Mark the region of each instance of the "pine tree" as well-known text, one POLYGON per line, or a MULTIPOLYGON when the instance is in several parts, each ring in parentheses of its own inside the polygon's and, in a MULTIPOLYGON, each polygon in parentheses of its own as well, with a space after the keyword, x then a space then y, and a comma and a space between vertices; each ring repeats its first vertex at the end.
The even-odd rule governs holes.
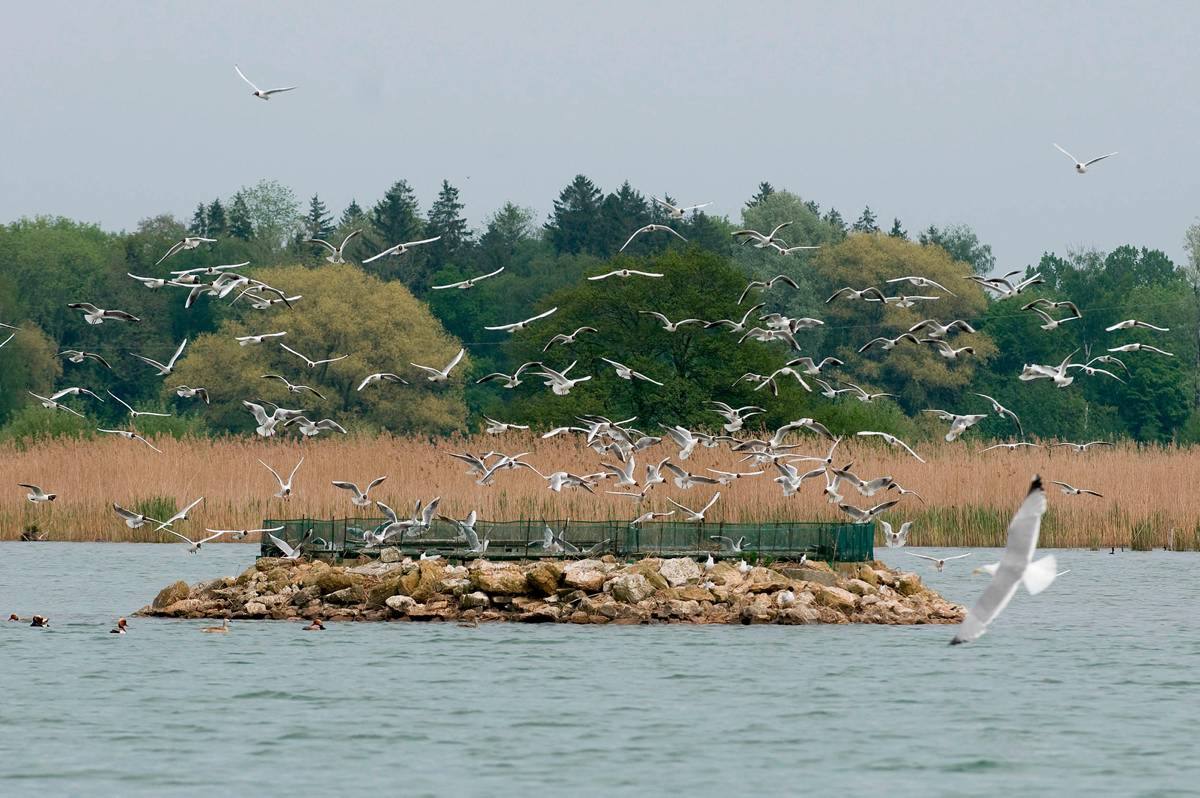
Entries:
POLYGON ((188 232, 194 235, 203 236, 208 236, 208 226, 206 208, 204 204, 200 203, 197 207, 188 228, 188 232))
POLYGON ((471 243, 471 233, 466 219, 461 216, 465 206, 459 199, 459 190, 443 179, 442 187, 430 210, 426 230, 426 237, 440 236, 439 240, 429 245, 428 252, 431 263, 431 268, 435 271, 446 265, 471 243))
POLYGON ((339 228, 356 228, 362 225, 365 220, 365 213, 353 198, 342 214, 338 224, 339 228))
POLYGON ((908 236, 907 232, 903 229, 899 218, 894 218, 893 224, 888 233, 889 237, 899 238, 907 240, 908 236))
POLYGON ((554 209, 545 227, 550 242, 558 252, 570 254, 589 253, 602 255, 605 245, 600 212, 602 193, 585 175, 577 175, 569 185, 561 191, 559 197, 554 203, 554 209))
POLYGON ((851 228, 856 232, 869 233, 876 233, 880 232, 880 228, 878 227, 875 214, 867 205, 858 219, 851 228))
POLYGON ((756 194, 746 203, 746 207, 753 207, 758 205, 775 192, 774 188, 768 181, 764 181, 759 184, 756 194))
MULTIPOLYGON (((372 208, 368 215, 369 229, 364 231, 363 237, 370 250, 377 253, 397 244, 425 238, 425 223, 419 213, 419 205, 412 189, 405 180, 398 180, 372 208)), ((384 258, 370 264, 368 268, 385 279, 400 279, 415 293, 421 294, 429 284, 426 246, 420 246, 401 256, 384 258)))
POLYGON ((304 222, 304 232, 308 238, 320 239, 325 240, 334 230, 332 219, 324 203, 320 200, 318 195, 314 194, 310 201, 310 207, 304 222))
MULTIPOLYGON (((616 252, 634 231, 650 222, 654 216, 644 196, 637 192, 626 180, 617 191, 606 196, 601 206, 601 218, 606 244, 605 248, 607 252, 616 252)), ((645 245, 639 242, 641 251, 645 251, 645 245)))
POLYGON ((224 235, 227 231, 227 221, 224 207, 218 198, 214 200, 208 207, 207 212, 207 225, 210 236, 217 236, 224 235))
POLYGON ((829 226, 836 240, 843 240, 846 236, 848 229, 845 221, 839 212, 832 207, 826 214, 823 219, 829 226))
POLYGON ((228 231, 231 236, 244 240, 249 240, 253 238, 254 232, 247 203, 243 194, 240 191, 233 196, 228 215, 228 231))

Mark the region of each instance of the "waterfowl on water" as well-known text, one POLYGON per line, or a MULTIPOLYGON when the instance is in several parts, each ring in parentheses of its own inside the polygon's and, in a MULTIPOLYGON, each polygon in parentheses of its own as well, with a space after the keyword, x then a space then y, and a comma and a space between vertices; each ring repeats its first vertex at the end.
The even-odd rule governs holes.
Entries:
POLYGON ((10 614, 8 621, 11 622, 20 621, 20 618, 14 613, 15 614, 10 614))
POLYGON ((311 620, 310 624, 302 629, 304 631, 322 631, 327 629, 319 619, 315 618, 311 620))
POLYGON ((118 619, 116 627, 110 630, 111 634, 127 634, 127 622, 126 618, 122 617, 118 619))
POLYGON ((222 626, 205 627, 200 630, 204 633, 229 633, 229 628, 228 619, 223 619, 222 626))
POLYGON ((47 628, 49 622, 47 617, 39 615, 33 615, 31 621, 30 627, 47 628))

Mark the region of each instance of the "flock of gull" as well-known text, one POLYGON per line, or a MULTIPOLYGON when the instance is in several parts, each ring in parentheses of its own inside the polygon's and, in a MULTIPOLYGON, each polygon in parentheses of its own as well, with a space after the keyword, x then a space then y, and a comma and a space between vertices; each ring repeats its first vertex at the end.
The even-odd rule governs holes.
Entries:
MULTIPOLYGON (((925 499, 887 475, 864 477, 836 458, 844 437, 834 435, 818 420, 804 417, 779 427, 768 437, 739 437, 748 419, 767 411, 760 405, 736 407, 712 400, 712 412, 722 421, 719 434, 663 424, 657 432, 637 429, 634 418, 617 421, 595 414, 544 432, 542 438, 576 434, 603 459, 595 472, 544 470, 525 459, 529 454, 453 452, 479 487, 491 486, 506 473, 526 471, 544 480, 549 491, 579 490, 594 493, 611 483, 605 492, 638 508, 632 526, 669 519, 703 525, 723 493, 742 480, 771 477, 785 496, 795 495, 810 479, 856 525, 879 520, 887 547, 906 546, 913 522, 900 523, 898 531, 880 517, 907 496, 925 499), (750 470, 690 472, 688 460, 697 447, 724 447, 750 470), (648 505, 653 487, 669 482, 682 491, 710 488, 714 492, 694 502, 666 500, 671 509, 655 510, 648 505), (801 435, 823 440, 828 447, 815 454, 794 440, 801 435), (661 445, 675 448, 671 457, 649 457, 648 451, 661 445), (649 458, 639 471, 637 457, 649 458)), ((1058 575, 1051 557, 1031 562, 1046 496, 1038 478, 1009 528, 1009 545, 1000 564, 983 567, 994 578, 954 641, 977 638, 1021 584, 1036 594, 1058 575)), ((150 290, 181 289, 188 309, 201 297, 244 299, 255 309, 299 312, 303 298, 240 272, 248 263, 170 271, 163 277, 129 276, 150 290)), ((377 507, 388 521, 363 535, 365 545, 375 547, 428 531, 435 518, 451 521, 469 552, 485 553, 489 539, 476 530, 477 513, 458 520, 438 515, 439 499, 419 503, 407 518, 370 494, 388 478, 380 475, 361 488, 354 481, 333 481, 355 508, 377 507)), ((670 336, 688 325, 739 336, 739 341, 782 342, 791 353, 801 350, 797 338, 825 322, 765 312, 760 301, 736 319, 672 319, 658 309, 641 309, 670 336)), ((746 373, 736 380, 777 396, 783 383, 835 400, 842 395, 866 404, 890 396, 829 375, 845 363, 833 357, 796 356, 768 374, 746 373)), ((1017 378, 1024 383, 1044 379, 1065 390, 1080 375, 1122 380, 1113 368, 1128 369, 1118 355, 1170 357, 1172 353, 1143 342, 1112 346, 1105 355, 1074 363, 1075 351, 1056 364, 1027 364, 1017 378)), ((901 346, 928 346, 951 362, 975 354, 968 337, 976 331, 968 321, 928 318, 894 338, 874 337, 857 351, 888 353, 901 346)), ((876 286, 840 287, 824 303, 869 302, 907 309, 954 293, 942 284, 921 275, 901 275, 876 286)), ((112 509, 133 530, 146 524, 175 537, 193 554, 217 538, 267 534, 287 559, 301 558, 304 543, 291 545, 273 534, 283 529, 208 530, 205 537, 192 538, 175 529, 204 500, 201 496, 167 519, 153 519, 115 504, 112 509)), ((285 329, 238 337, 242 347, 276 346, 295 358, 296 374, 266 373, 262 379, 276 382, 300 402, 307 395, 325 398, 319 387, 305 384, 298 375, 349 356, 310 357, 285 329)), ((257 436, 270 437, 290 428, 306 438, 346 429, 333 418, 310 419, 305 411, 247 399, 241 403, 253 417, 257 436)), ((521 364, 512 374, 490 373, 477 379, 514 390, 529 375, 561 397, 594 377, 574 372, 577 360, 563 367, 536 361, 521 364)), ((791 245, 782 236, 792 222, 783 222, 769 231, 739 230, 732 234, 738 242, 782 257, 819 248, 791 245)), ((1016 270, 1001 277, 964 276, 1001 301, 1013 300, 1044 280, 1038 273, 1019 280, 1016 270)), ((1036 299, 1020 307, 1044 320, 1041 329, 1051 331, 1084 315, 1073 302, 1036 299)), ((72 386, 32 398, 48 409, 84 416, 64 400, 107 401, 87 387, 72 386)), ((989 414, 930 408, 925 410, 947 425, 944 440, 955 442, 989 414)), ((1019 417, 990 395, 975 394, 989 404, 991 413, 1011 422, 1020 439, 990 446, 984 451, 1041 446, 1025 439, 1019 417)), ((74 301, 87 325, 141 322, 133 313, 74 301)), ((129 429, 99 429, 160 451, 133 427, 139 417, 167 414, 138 410, 109 390, 106 395, 128 412, 129 429)), ((448 382, 466 354, 461 348, 447 364, 409 364, 414 374, 436 384, 448 382)), ((582 336, 602 336, 597 327, 584 326, 571 331, 552 331, 542 352, 567 350, 582 336)), ((184 339, 166 361, 135 353, 131 356, 164 378, 171 377, 188 344, 184 339)), ((736 300, 740 306, 753 292, 800 287, 794 277, 781 273, 767 280, 752 280, 736 300)), ((525 319, 484 329, 512 333, 551 326, 556 307, 525 319)), ((853 437, 879 441, 925 463, 912 446, 886 431, 858 430, 853 437)), ((617 378, 659 387, 665 382, 605 356, 617 378)), ((279 485, 275 497, 285 501, 293 495, 302 457, 286 477, 260 460, 279 485)), ((188 235, 169 248, 157 264, 216 241, 212 238, 188 235)), ((73 365, 92 361, 111 371, 110 360, 100 353, 70 349, 58 353, 73 365)), ((621 267, 586 279, 658 279, 661 273, 621 267)), ((401 373, 381 372, 362 376, 357 391, 384 384, 409 384, 401 373)), ((362 262, 401 256, 438 238, 396 243, 362 262)), ((362 230, 354 230, 339 243, 310 239, 328 251, 327 262, 345 263, 345 246, 362 230)), ((581 553, 549 525, 541 545, 548 552, 581 553)), ((650 224, 633 231, 620 252, 640 236, 661 234, 687 240, 668 224, 650 224)), ((1164 332, 1168 329, 1133 318, 1110 325, 1108 331, 1164 332)), ((503 273, 504 267, 432 290, 468 290, 503 273)), ((178 398, 210 403, 211 387, 179 385, 173 389, 178 398)), ((35 505, 55 501, 57 495, 29 482, 21 485, 35 505)), ((712 203, 682 207, 654 198, 672 221, 712 203)), ((488 433, 527 430, 529 426, 486 418, 488 433)), ((713 535, 716 546, 729 553, 742 553, 744 541, 713 535)), ((1100 497, 1100 492, 1056 481, 1064 495, 1100 497)), ((940 570, 949 562, 969 555, 938 557, 914 553, 940 570)), ((236 69, 263 101, 295 87, 261 90, 236 69)), ((1079 174, 1115 153, 1081 162, 1068 154, 1079 174)), ((1053 443, 1080 453, 1106 442, 1053 443)), ((6 346, 20 330, 0 322, 11 334, 0 345, 6 346)))

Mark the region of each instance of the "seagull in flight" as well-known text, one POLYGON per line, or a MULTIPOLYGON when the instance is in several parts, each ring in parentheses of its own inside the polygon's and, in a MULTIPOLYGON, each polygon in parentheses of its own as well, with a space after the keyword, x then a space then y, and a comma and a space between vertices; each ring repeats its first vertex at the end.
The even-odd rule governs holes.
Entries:
POLYGON ((63 410, 82 418, 85 417, 81 413, 57 401, 57 397, 45 397, 30 391, 26 391, 30 395, 39 400, 42 406, 48 409, 63 410))
POLYGON ((369 492, 388 478, 386 475, 375 479, 370 482, 365 489, 361 489, 354 483, 343 481, 331 481, 333 486, 341 489, 350 491, 352 494, 351 502, 356 506, 361 507, 367 507, 371 506, 372 502, 369 497, 369 492))
POLYGON ((951 426, 945 437, 945 442, 952 442, 968 429, 987 417, 987 414, 979 414, 961 415, 938 409, 926 409, 921 412, 936 414, 940 420, 950 422, 951 426))
POLYGON ((119 403, 126 408, 131 418, 137 418, 142 416, 157 417, 171 417, 170 413, 164 413, 144 411, 138 411, 133 408, 126 402, 109 390, 107 393, 119 403))
POLYGON ((528 430, 530 426, 513 423, 502 422, 487 416, 482 417, 488 423, 485 432, 489 434, 503 434, 511 430, 528 430))
POLYGON ((315 389, 309 386, 301 384, 293 384, 286 378, 280 375, 274 374, 264 374, 261 378, 277 380, 282 383, 290 393, 297 394, 307 391, 325 401, 325 396, 315 389))
POLYGON ((240 540, 249 535, 278 532, 284 530, 285 526, 280 525, 275 527, 268 528, 250 529, 226 530, 206 529, 209 533, 230 535, 232 540, 240 540))
POLYGON ((82 364, 88 359, 94 360, 111 371, 112 367, 103 357, 98 354, 81 350, 67 349, 58 353, 58 356, 66 358, 69 361, 76 364, 82 364))
POLYGON ((927 338, 944 338, 951 332, 958 331, 969 333, 977 332, 970 324, 963 320, 959 319, 944 325, 932 319, 926 319, 912 326, 907 332, 914 335, 923 332, 927 338))
POLYGON ((1057 576, 1057 564, 1054 555, 1048 555, 1033 563, 1032 559, 1038 542, 1041 520, 1046 508, 1046 496, 1040 477, 1035 476, 1027 496, 1010 522, 1007 532, 1007 544, 997 570, 987 588, 969 611, 950 644, 969 643, 984 634, 988 626, 1005 608, 1013 596, 1019 584, 1023 584, 1031 595, 1035 595, 1050 585, 1057 576))
MULTIPOLYGON (((490 373, 476 380, 476 384, 497 380, 501 380, 503 388, 512 389, 522 384, 521 376, 523 372, 531 368, 538 367, 543 367, 543 363, 538 362, 529 362, 521 364, 511 375, 498 372, 490 373)), ((581 330, 592 328, 580 328, 581 330)), ((576 335, 580 331, 576 331, 576 335)))
POLYGON ((920 342, 913 334, 906 332, 895 338, 878 337, 871 340, 858 349, 859 354, 863 353, 876 346, 885 351, 889 351, 897 346, 901 342, 906 340, 918 345, 920 342))
POLYGON ((1007 299, 1018 295, 1031 286, 1037 284, 1041 284, 1045 282, 1044 278, 1039 274, 1035 274, 1031 277, 1014 283, 1009 278, 1022 273, 1022 270, 1015 270, 1000 278, 985 278, 974 275, 970 275, 965 278, 975 282, 987 289, 996 292, 996 301, 1007 299))
MULTIPOLYGON (((158 453, 163 453, 156 447, 141 435, 133 431, 120 430, 103 428, 98 428, 98 432, 117 435, 128 440, 134 440, 139 441, 158 453)), ((149 414, 152 415, 160 415, 158 414, 149 414)))
POLYGON ((505 267, 502 266, 494 271, 481 275, 449 284, 432 286, 432 290, 460 289, 465 290, 472 288, 480 282, 486 279, 498 275, 504 271, 505 267))
POLYGON ((639 314, 653 316, 661 322, 665 331, 672 333, 676 332, 682 325, 704 323, 701 320, 692 318, 685 319, 672 323, 664 314, 654 311, 639 311, 639 314))
POLYGON ((873 286, 860 290, 856 290, 850 287, 844 287, 838 290, 824 302, 828 304, 841 297, 854 300, 862 300, 883 302, 886 304, 886 298, 879 289, 873 286))
POLYGON ((623 252, 633 241, 639 235, 650 232, 669 232, 686 243, 686 238, 672 228, 666 225, 656 224, 651 223, 644 226, 635 231, 620 249, 618 253, 623 252))
POLYGON ((885 281, 886 284, 894 284, 902 282, 906 282, 917 288, 935 288, 943 291, 952 296, 956 295, 951 291, 941 284, 931 279, 920 276, 905 276, 891 279, 885 281))
POLYGON ((286 345, 281 343, 280 347, 284 350, 304 360, 309 369, 313 369, 321 365, 340 361, 349 357, 349 355, 345 355, 337 357, 318 360, 313 360, 286 345))
POLYGON ((1059 481, 1053 481, 1053 484, 1058 485, 1063 494, 1076 496, 1081 495, 1089 495, 1103 498, 1103 494, 1089 489, 1075 487, 1067 483, 1059 481))
POLYGON ((194 554, 200 551, 203 544, 210 542, 219 538, 227 533, 224 531, 219 531, 202 539, 194 541, 188 537, 171 529, 165 529, 166 532, 180 539, 187 547, 188 553, 194 554))
POLYGON ((1132 343, 1108 349, 1109 353, 1122 352, 1147 351, 1170 357, 1174 357, 1173 353, 1158 348, 1147 344, 1139 343, 1132 343))
POLYGON ((185 385, 179 385, 174 389, 178 397, 187 399, 196 398, 202 399, 206 405, 210 404, 210 397, 206 388, 200 387, 193 387, 185 385))
POLYGON ((1016 424, 1019 434, 1024 437, 1023 429, 1020 420, 1015 413, 1001 404, 992 396, 980 393, 973 394, 987 400, 991 403, 993 412, 1003 418, 1009 418, 1016 424))
POLYGON ((598 332, 597 328, 586 326, 577 328, 574 332, 567 334, 558 334, 551 338, 549 342, 544 347, 542 351, 546 352, 556 343, 565 346, 574 344, 581 333, 588 332, 594 333, 598 332))
POLYGON ((253 344, 259 344, 268 339, 272 339, 287 336, 287 331, 281 332, 241 336, 234 339, 243 347, 253 344))
POLYGON ((286 482, 280 476, 273 468, 260 459, 258 461, 273 474, 279 485, 279 491, 273 496, 285 500, 290 499, 293 491, 293 480, 298 470, 304 461, 304 457, 303 456, 292 470, 286 482))
POLYGON ((106 320, 118 320, 139 323, 141 319, 129 313, 123 311, 102 309, 91 303, 68 303, 67 308, 83 311, 85 321, 90 325, 100 325, 106 320))
POLYGON ((697 210, 712 205, 712 201, 696 205, 683 207, 677 206, 652 196, 653 202, 663 208, 666 212, 669 218, 677 220, 682 220, 687 212, 697 210))
POLYGON ((1075 170, 1078 174, 1083 174, 1087 172, 1088 167, 1098 162, 1111 157, 1119 153, 1114 152, 1091 159, 1085 162, 1081 162, 1058 144, 1054 142, 1053 146, 1073 161, 1075 170))
POLYGON ((430 238, 397 244, 368 259, 362 261, 363 265, 370 263, 387 256, 399 256, 408 252, 411 247, 428 244, 439 240, 442 236, 436 236, 430 238))
POLYGON ((1051 379, 1059 389, 1067 387, 1073 382, 1073 377, 1069 376, 1069 368, 1070 360, 1078 350, 1075 350, 1070 354, 1056 367, 1034 364, 1026 364, 1019 376, 1019 380, 1027 382, 1043 378, 1051 379))
POLYGON ((158 372, 158 376, 168 376, 173 372, 175 365, 188 343, 188 339, 184 338, 172 356, 166 364, 160 362, 131 352, 131 356, 155 368, 158 372))
POLYGON ((1129 319, 1117 323, 1105 328, 1106 332, 1111 332, 1119 330, 1124 330, 1136 328, 1149 329, 1161 332, 1168 332, 1170 328, 1161 327, 1134 319, 1129 319))
POLYGON ((264 100, 269 100, 271 95, 293 90, 298 87, 294 86, 262 90, 245 76, 240 69, 235 63, 235 70, 240 78, 253 88, 252 95, 264 100))
POLYGON ((550 368, 544 365, 540 367, 544 370, 530 373, 546 378, 544 385, 551 388, 554 394, 562 396, 568 395, 572 389, 579 383, 593 379, 590 375, 578 378, 569 378, 565 375, 575 366, 577 361, 573 361, 568 367, 559 371, 550 368))
POLYGON ((548 317, 556 312, 558 308, 554 307, 544 312, 524 320, 509 324, 493 326, 485 326, 485 329, 491 331, 500 331, 514 333, 525 329, 534 322, 548 317))
POLYGON ((179 521, 188 520, 188 515, 192 509, 205 500, 203 496, 188 504, 183 510, 176 513, 164 522, 159 522, 159 526, 154 531, 159 531, 169 528, 179 521))
POLYGON ((685 514, 683 521, 689 523, 703 523, 705 520, 705 514, 719 499, 721 494, 718 490, 701 509, 697 510, 689 509, 667 497, 667 501, 685 514))
POLYGON ((322 239, 310 238, 307 242, 321 245, 328 249, 331 254, 326 256, 325 260, 330 263, 337 264, 342 264, 346 262, 344 259, 344 250, 350 240, 361 233, 362 229, 356 229, 347 235, 337 247, 322 239))
POLYGON ((1086 451, 1091 447, 1096 446, 1114 446, 1114 444, 1108 441, 1097 440, 1084 443, 1060 442, 1051 444, 1051 448, 1058 447, 1069 447, 1076 453, 1082 453, 1086 451))
POLYGON ((875 431, 860 431, 855 434, 861 436, 872 436, 879 437, 890 445, 902 448, 912 456, 919 462, 924 463, 926 462, 908 445, 898 438, 890 433, 875 431))
POLYGON ((126 525, 131 529, 136 529, 140 528, 149 522, 157 524, 162 522, 137 512, 128 510, 113 502, 113 509, 123 520, 126 525))
POLYGON ((773 288, 776 284, 781 282, 793 288, 798 290, 800 286, 794 279, 787 275, 783 274, 779 274, 765 281, 752 280, 743 291, 739 297, 737 304, 741 304, 752 289, 761 288, 767 290, 773 288))
POLYGON ((599 281, 614 277, 626 278, 634 276, 638 276, 652 278, 660 278, 664 276, 662 273, 653 273, 631 269, 623 268, 608 272, 604 274, 588 277, 588 281, 599 281))
POLYGON ((170 257, 182 251, 195 249, 203 243, 215 243, 217 239, 198 236, 185 236, 183 239, 173 244, 168 250, 155 264, 157 266, 170 257))
POLYGON ((732 236, 740 239, 743 243, 752 242, 754 247, 760 249, 764 249, 776 243, 785 248, 787 243, 777 236, 780 230, 793 224, 792 220, 780 224, 773 228, 770 233, 765 235, 760 232, 750 229, 741 230, 733 232, 732 236))
POLYGON ((940 558, 913 552, 905 552, 911 556, 917 557, 934 563, 936 568, 939 572, 943 571, 945 564, 950 561, 964 558, 970 556, 969 552, 964 554, 940 558))
POLYGON ((357 388, 357 391, 361 391, 368 386, 380 382, 388 382, 408 385, 408 381, 393 373, 384 372, 369 375, 363 379, 357 388))
POLYGON ((302 548, 311 538, 314 530, 310 529, 306 535, 294 548, 285 541, 272 534, 267 535, 274 544, 283 554, 283 559, 290 560, 298 560, 302 555, 302 548))
POLYGON ((899 499, 892 499, 874 506, 865 510, 849 504, 842 503, 838 505, 841 510, 851 517, 854 524, 863 524, 868 523, 881 513, 899 503, 899 499))
POLYGON ((1003 448, 1010 451, 1014 451, 1021 447, 1042 448, 1039 444, 1023 441, 1018 442, 1000 443, 989 446, 981 450, 985 452, 991 450, 1003 448))
POLYGON ((426 379, 431 382, 446 382, 452 369, 461 361, 465 354, 465 348, 461 348, 455 356, 443 369, 436 369, 410 362, 410 365, 427 373, 426 379))
POLYGON ((605 357, 601 357, 601 360, 611 365, 615 368, 618 377, 629 381, 640 380, 654 384, 661 387, 663 383, 653 379, 623 364, 605 357))
POLYGON ((1062 324, 1074 320, 1082 318, 1082 314, 1076 305, 1070 301, 1053 301, 1043 298, 1039 298, 1021 307, 1022 311, 1031 310, 1042 318, 1046 322, 1039 327, 1047 331, 1052 331, 1062 324), (1055 319, 1044 307, 1053 310, 1060 308, 1065 308, 1072 314, 1061 319, 1055 319))
POLYGON ((57 494, 53 493, 48 493, 38 486, 26 483, 18 483, 19 487, 26 488, 29 492, 26 497, 28 501, 35 504, 52 502, 57 498, 57 494))
POLYGON ((880 525, 882 526, 887 547, 892 548, 897 548, 905 546, 907 542, 907 537, 913 522, 911 521, 904 522, 900 527, 899 531, 893 531, 893 527, 889 522, 880 520, 880 525))

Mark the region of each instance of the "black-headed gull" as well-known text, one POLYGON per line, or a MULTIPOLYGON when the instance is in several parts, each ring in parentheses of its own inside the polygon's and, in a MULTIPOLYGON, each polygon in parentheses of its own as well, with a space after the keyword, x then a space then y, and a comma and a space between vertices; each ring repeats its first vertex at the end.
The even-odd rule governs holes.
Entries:
POLYGON ((336 357, 313 360, 285 344, 279 343, 280 348, 304 360, 309 369, 314 369, 320 365, 332 363, 340 361, 349 357, 349 355, 344 355, 336 357))
POLYGON ((342 240, 341 244, 335 247, 327 241, 321 239, 311 238, 306 241, 309 243, 314 243, 323 246, 331 252, 325 259, 328 263, 339 264, 345 263, 344 256, 344 249, 351 239, 357 235, 361 234, 362 230, 358 229, 351 232, 342 240))
POLYGON ((913 552, 906 552, 907 554, 932 562, 939 572, 943 571, 945 564, 951 561, 968 557, 972 553, 968 553, 940 558, 913 552))
POLYGON ((1086 173, 1089 166, 1118 154, 1117 152, 1110 153, 1082 162, 1055 142, 1053 146, 1066 156, 1071 159, 1074 164, 1075 171, 1080 174, 1086 173))
POLYGON ((1128 319, 1109 326, 1104 329, 1108 332, 1120 330, 1124 330, 1136 328, 1149 329, 1162 332, 1168 332, 1169 328, 1157 326, 1152 324, 1134 319, 1128 319))
POLYGON ((122 430, 103 428, 98 428, 96 431, 107 434, 113 434, 128 440, 135 440, 142 443, 158 453, 163 453, 156 447, 141 435, 134 431, 122 430))
POLYGON ((651 232, 668 232, 686 243, 686 238, 672 228, 666 225, 656 224, 651 223, 644 226, 634 231, 633 233, 623 245, 618 252, 622 252, 640 235, 651 232))
POLYGON ((721 495, 721 492, 716 492, 703 507, 698 510, 693 510, 682 505, 667 497, 667 501, 684 513, 683 521, 689 523, 703 523, 705 520, 705 515, 719 499, 721 495))
POLYGON ((157 266, 167 259, 182 251, 194 249, 198 247, 203 243, 215 243, 217 239, 198 236, 187 236, 172 245, 168 250, 155 264, 157 266))
MULTIPOLYGON (((586 326, 578 327, 574 332, 568 334, 564 333, 553 336, 543 348, 543 352, 548 351, 553 345, 558 344, 565 346, 574 344, 581 333, 588 332, 594 333, 598 332, 597 328, 586 326)), ((536 364, 524 364, 527 365, 538 365, 536 364)))
POLYGON ((950 422, 951 426, 945 437, 945 442, 953 442, 968 429, 987 417, 987 414, 957 414, 939 409, 926 409, 921 412, 936 414, 940 420, 950 422))
POLYGON ((412 247, 428 244, 439 240, 441 236, 436 236, 430 238, 407 242, 400 243, 386 249, 380 253, 361 262, 365 265, 387 256, 399 256, 408 252, 412 247))
POLYGON ((48 493, 38 486, 27 483, 16 483, 21 487, 25 488, 29 491, 26 497, 28 501, 35 504, 52 502, 57 498, 57 494, 53 493, 48 493))
POLYGON ((448 284, 431 286, 431 290, 438 290, 455 289, 466 290, 472 288, 481 281, 498 275, 504 271, 505 267, 503 266, 493 271, 485 274, 448 284))
POLYGON ((504 325, 486 326, 484 329, 491 331, 501 331, 510 333, 514 333, 526 329, 534 322, 549 317, 558 310, 557 306, 534 316, 520 321, 504 325))
POLYGON ((157 370, 159 376, 169 376, 173 371, 176 363, 182 354, 189 340, 186 337, 177 348, 169 360, 165 364, 150 358, 130 352, 131 356, 153 367, 157 370))
POLYGON ((58 353, 58 356, 66 358, 69 361, 76 364, 82 364, 88 359, 93 360, 112 371, 111 366, 105 358, 98 354, 84 351, 83 350, 67 349, 58 353))
POLYGON ((293 492, 293 481, 296 474, 306 458, 302 457, 292 470, 286 482, 282 478, 273 468, 260 459, 257 460, 272 473, 279 485, 279 491, 273 496, 285 500, 290 499, 293 492))
POLYGON ((669 202, 652 197, 653 202, 663 208, 666 212, 669 218, 677 220, 682 220, 687 212, 697 210, 713 204, 712 202, 707 202, 691 206, 677 206, 669 202))
POLYGON ((247 78, 241 70, 239 66, 235 64, 235 71, 241 79, 251 86, 253 90, 252 95, 264 100, 269 100, 271 95, 293 90, 298 87, 292 86, 263 90, 247 78))
POLYGON ((1065 482, 1054 480, 1053 484, 1059 486, 1063 494, 1075 496, 1082 495, 1088 495, 1103 498, 1103 494, 1090 489, 1075 487, 1065 482))
POLYGON ((887 547, 892 548, 904 547, 907 543, 908 534, 912 526, 913 521, 907 521, 901 524, 899 531, 893 531, 893 527, 889 522, 881 520, 880 524, 883 530, 885 540, 887 547))
POLYGON ((364 378, 357 387, 357 391, 361 391, 366 387, 373 384, 381 382, 388 382, 408 385, 408 381, 393 373, 387 372, 381 372, 369 375, 364 378))
POLYGON ((186 385, 180 385, 175 387, 176 395, 181 398, 199 398, 203 400, 206 405, 210 403, 210 397, 206 388, 202 387, 193 387, 186 385))
POLYGON ((446 382, 452 370, 461 361, 465 354, 465 348, 461 348, 458 352, 444 368, 438 369, 413 363, 410 363, 411 366, 426 372, 426 379, 431 382, 446 382))
POLYGON ((343 481, 331 481, 333 486, 341 489, 350 491, 352 494, 351 501, 355 506, 362 507, 369 507, 372 503, 369 497, 370 491, 387 479, 387 475, 375 479, 370 482, 365 489, 361 489, 354 483, 343 481))
POLYGON ((100 325, 106 320, 116 320, 127 321, 137 323, 142 319, 124 311, 102 309, 91 303, 69 303, 66 307, 82 311, 86 322, 90 325, 100 325))
POLYGON ((236 337, 236 341, 243 347, 254 344, 259 344, 268 339, 272 339, 287 336, 287 331, 280 332, 236 337))

